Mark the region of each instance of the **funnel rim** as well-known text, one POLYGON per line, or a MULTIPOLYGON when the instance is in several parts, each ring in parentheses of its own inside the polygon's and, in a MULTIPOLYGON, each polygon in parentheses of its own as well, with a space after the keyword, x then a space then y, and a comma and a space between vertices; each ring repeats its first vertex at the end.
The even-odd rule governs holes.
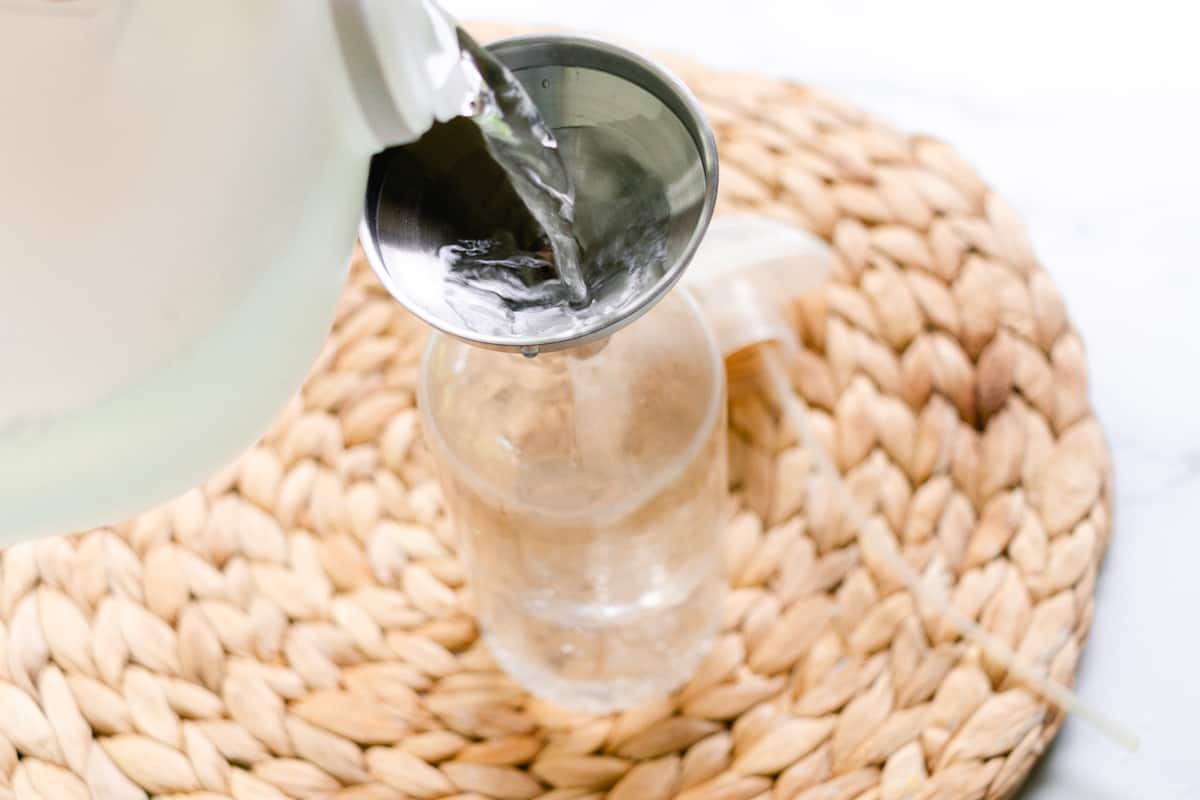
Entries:
MULTIPOLYGON (((455 325, 407 301, 389 287, 389 292, 420 319, 448 335, 484 348, 530 354, 556 351, 604 339, 640 318, 677 284, 698 249, 714 213, 719 175, 717 147, 714 133, 693 92, 667 68, 621 46, 583 35, 534 34, 510 37, 487 44, 487 49, 515 73, 539 66, 573 67, 600 71, 623 79, 652 95, 679 120, 689 135, 704 174, 704 195, 694 224, 686 241, 653 286, 622 308, 620 317, 600 321, 582 329, 545 336, 521 336, 477 332, 455 325)), ((386 285, 389 281, 373 220, 378 210, 378 194, 382 186, 368 186, 365 212, 359 227, 360 239, 368 261, 386 285)))

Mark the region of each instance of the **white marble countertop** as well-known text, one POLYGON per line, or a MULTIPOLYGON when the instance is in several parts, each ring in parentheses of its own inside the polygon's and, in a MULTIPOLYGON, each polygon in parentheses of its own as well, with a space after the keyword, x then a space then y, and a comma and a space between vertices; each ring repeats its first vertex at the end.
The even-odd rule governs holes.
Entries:
POLYGON ((463 18, 550 23, 676 50, 711 64, 794 78, 825 87, 910 130, 929 132, 955 145, 1025 217, 1040 258, 1057 281, 1088 347, 1092 398, 1113 446, 1117 477, 1116 532, 1099 585, 1093 632, 1079 669, 1079 693, 1133 727, 1143 739, 1140 752, 1127 755, 1079 721, 1071 719, 1021 796, 1029 800, 1171 800, 1200 797, 1200 415, 1194 412, 1200 365, 1200 250, 1195 241, 1200 222, 1200 9, 1186 0, 1144 0, 1138 4, 1024 0, 987 4, 941 0, 821 0, 801 3, 787 0, 617 0, 548 4, 541 0, 443 0, 449 11, 463 18))

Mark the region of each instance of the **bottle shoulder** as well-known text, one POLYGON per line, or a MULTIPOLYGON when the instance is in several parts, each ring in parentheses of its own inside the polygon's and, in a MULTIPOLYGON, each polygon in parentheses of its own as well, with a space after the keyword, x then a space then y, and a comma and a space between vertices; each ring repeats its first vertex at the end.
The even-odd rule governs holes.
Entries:
POLYGON ((710 442, 724 411, 724 370, 708 330, 691 303, 673 293, 638 321, 613 336, 603 348, 546 353, 530 359, 511 353, 483 350, 439 334, 430 343, 422 370, 421 409, 429 442, 464 479, 481 486, 504 487, 539 505, 552 501, 541 494, 551 486, 585 487, 584 495, 610 502, 636 495, 688 463, 710 442))

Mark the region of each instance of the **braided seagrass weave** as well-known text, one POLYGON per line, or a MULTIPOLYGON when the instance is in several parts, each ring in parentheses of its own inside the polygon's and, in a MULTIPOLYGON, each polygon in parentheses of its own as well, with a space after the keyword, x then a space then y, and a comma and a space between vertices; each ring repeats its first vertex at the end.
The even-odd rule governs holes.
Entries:
MULTIPOLYGON (((359 258, 342 298, 335 328, 305 387, 262 441, 235 465, 169 505, 112 528, 14 546, 3 553, 0 598, 0 797, 59 798, 406 798, 778 800, 966 800, 1010 797, 1060 726, 1063 717, 915 603, 857 539, 774 408, 754 394, 734 395, 730 435, 735 512, 727 531, 731 591, 722 636, 697 675, 675 696, 612 717, 587 717, 533 701, 494 666, 469 614, 464 574, 412 407, 423 328, 391 301, 359 258)), ((792 366, 795 385, 813 409, 813 421, 859 500, 928 580, 944 582, 955 605, 1059 680, 1070 683, 1091 618, 1096 570, 1110 532, 1111 481, 1106 446, 1087 399, 1083 347, 1014 214, 947 145, 898 133, 854 109, 805 87, 678 66, 717 128, 722 158, 721 210, 751 209, 799 223, 834 243, 835 282, 796 309, 804 350, 792 366)))

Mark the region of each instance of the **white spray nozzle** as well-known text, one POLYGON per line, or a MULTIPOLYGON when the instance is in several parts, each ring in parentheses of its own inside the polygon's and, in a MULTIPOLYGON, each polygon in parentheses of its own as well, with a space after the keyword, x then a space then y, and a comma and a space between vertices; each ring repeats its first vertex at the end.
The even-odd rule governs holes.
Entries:
POLYGON ((717 338, 718 347, 726 358, 743 349, 770 341, 776 342, 789 351, 794 348, 794 338, 787 316, 787 303, 823 284, 830 276, 832 252, 826 243, 804 230, 765 217, 743 214, 715 218, 681 282, 696 298, 717 338))

